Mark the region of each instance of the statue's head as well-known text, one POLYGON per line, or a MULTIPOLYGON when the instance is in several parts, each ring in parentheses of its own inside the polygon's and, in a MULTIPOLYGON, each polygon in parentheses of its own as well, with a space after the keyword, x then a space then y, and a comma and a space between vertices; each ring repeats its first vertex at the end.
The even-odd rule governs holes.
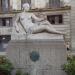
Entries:
POLYGON ((31 6, 27 3, 23 4, 23 10, 25 11, 29 11, 30 7, 31 6))

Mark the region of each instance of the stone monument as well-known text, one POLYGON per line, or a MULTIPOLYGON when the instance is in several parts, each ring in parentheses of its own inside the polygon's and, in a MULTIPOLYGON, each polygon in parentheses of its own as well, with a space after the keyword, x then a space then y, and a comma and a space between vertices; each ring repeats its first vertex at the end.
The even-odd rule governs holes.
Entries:
POLYGON ((46 19, 47 18, 40 18, 36 17, 33 13, 26 12, 30 9, 30 7, 28 3, 25 3, 23 6, 24 11, 16 16, 16 18, 14 22, 14 25, 11 37, 11 40, 8 47, 7 51, 7 55, 10 60, 11 60, 15 67, 15 69, 22 69, 25 73, 25 71, 30 73, 32 75, 65 75, 65 73, 63 71, 61 66, 66 62, 66 49, 64 45, 64 41, 63 39, 64 33, 56 30, 46 19), (32 19, 36 20, 38 22, 32 22, 32 19))

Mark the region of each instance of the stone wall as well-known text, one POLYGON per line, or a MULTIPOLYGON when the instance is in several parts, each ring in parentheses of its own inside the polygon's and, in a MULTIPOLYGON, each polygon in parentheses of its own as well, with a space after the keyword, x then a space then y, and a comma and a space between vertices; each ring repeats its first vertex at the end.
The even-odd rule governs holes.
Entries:
POLYGON ((71 42, 72 46, 71 44, 72 50, 73 51, 75 51, 75 0, 71 0, 71 42))

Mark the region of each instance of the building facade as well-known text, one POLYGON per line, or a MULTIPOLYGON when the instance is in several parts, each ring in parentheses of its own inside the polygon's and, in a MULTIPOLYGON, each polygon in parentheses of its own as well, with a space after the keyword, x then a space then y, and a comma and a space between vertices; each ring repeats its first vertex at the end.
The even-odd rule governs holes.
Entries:
POLYGON ((71 4, 70 2, 71 6, 71 47, 74 54, 75 52, 75 0, 71 0, 71 4))

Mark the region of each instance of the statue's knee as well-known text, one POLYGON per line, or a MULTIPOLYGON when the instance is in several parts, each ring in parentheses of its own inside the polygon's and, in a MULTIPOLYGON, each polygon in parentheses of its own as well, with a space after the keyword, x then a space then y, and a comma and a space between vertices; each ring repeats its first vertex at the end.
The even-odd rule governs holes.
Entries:
POLYGON ((50 30, 50 27, 49 26, 45 26, 45 29, 50 30))

